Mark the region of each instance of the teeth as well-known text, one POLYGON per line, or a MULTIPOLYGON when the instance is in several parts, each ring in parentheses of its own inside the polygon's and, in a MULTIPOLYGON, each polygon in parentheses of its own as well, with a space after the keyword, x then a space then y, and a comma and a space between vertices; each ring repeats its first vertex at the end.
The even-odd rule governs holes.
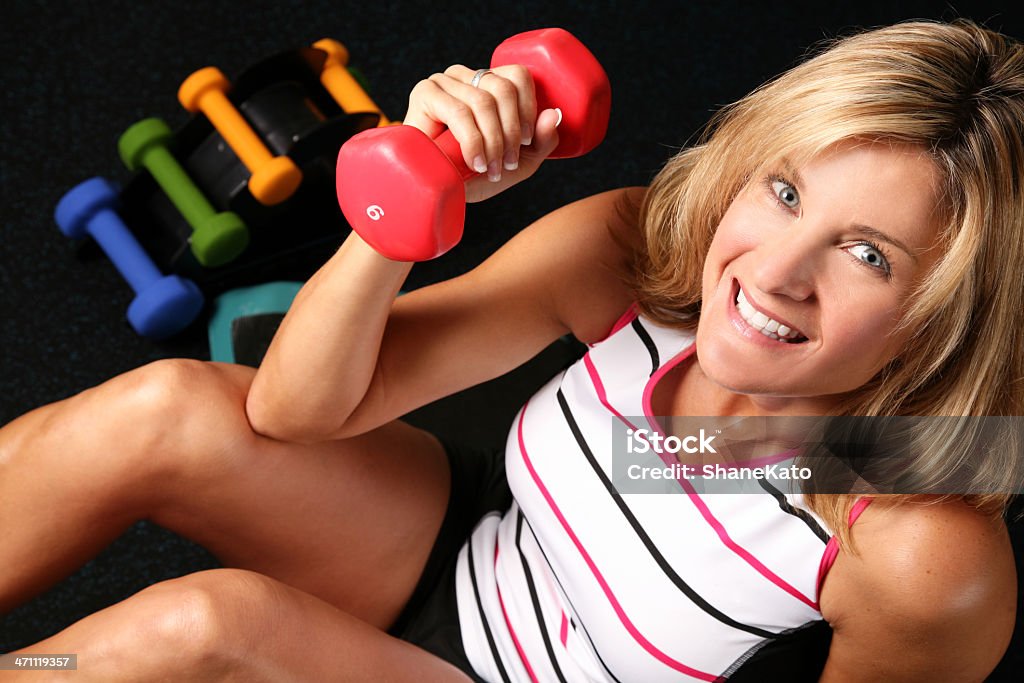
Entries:
POLYGON ((782 342, 790 342, 802 336, 800 332, 778 322, 753 308, 742 289, 740 289, 736 302, 738 311, 746 322, 766 336, 782 342))

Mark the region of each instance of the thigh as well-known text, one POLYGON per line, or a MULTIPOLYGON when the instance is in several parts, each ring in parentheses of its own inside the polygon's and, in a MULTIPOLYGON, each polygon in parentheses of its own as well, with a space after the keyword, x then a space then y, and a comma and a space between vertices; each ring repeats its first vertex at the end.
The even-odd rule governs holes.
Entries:
POLYGON ((249 368, 210 363, 202 387, 191 390, 190 401, 200 400, 213 412, 204 430, 192 429, 179 457, 188 462, 172 480, 151 515, 152 520, 204 545, 226 566, 250 569, 305 591, 381 629, 392 623, 412 593, 432 547, 446 509, 450 486, 449 468, 443 448, 433 435, 397 421, 362 435, 343 440, 306 445, 280 442, 252 433, 244 416, 244 397, 254 373, 249 368), (216 431, 216 436, 201 436, 202 431, 216 431), (197 452, 187 452, 191 442, 197 452))
POLYGON ((444 516, 450 487, 448 463, 440 443, 432 435, 398 421, 351 439, 306 445, 285 443, 254 434, 245 415, 245 399, 255 371, 246 367, 189 360, 164 360, 136 369, 68 399, 36 410, 0 429, 0 526, 3 530, 0 566, 0 612, 14 606, 80 566, 137 519, 148 518, 207 547, 224 565, 259 571, 317 596, 376 626, 392 623, 414 589, 444 516))
POLYGON ((82 620, 24 652, 77 652, 78 668, 72 679, 86 681, 134 681, 164 680, 273 682, 300 681, 464 681, 471 680, 454 666, 417 647, 393 637, 326 602, 286 584, 252 572, 217 568, 151 586, 130 598, 82 620))

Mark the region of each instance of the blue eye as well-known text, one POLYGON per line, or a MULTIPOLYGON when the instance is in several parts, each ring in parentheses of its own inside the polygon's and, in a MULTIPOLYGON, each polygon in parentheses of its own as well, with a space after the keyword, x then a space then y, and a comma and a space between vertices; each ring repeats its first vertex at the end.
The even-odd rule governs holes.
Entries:
POLYGON ((887 274, 890 273, 891 269, 889 262, 879 248, 869 243, 860 243, 849 248, 850 253, 856 258, 866 265, 878 269, 887 274))
POLYGON ((798 193, 795 187, 781 179, 772 179, 770 185, 772 191, 778 201, 788 208, 795 209, 799 207, 800 202, 798 193))

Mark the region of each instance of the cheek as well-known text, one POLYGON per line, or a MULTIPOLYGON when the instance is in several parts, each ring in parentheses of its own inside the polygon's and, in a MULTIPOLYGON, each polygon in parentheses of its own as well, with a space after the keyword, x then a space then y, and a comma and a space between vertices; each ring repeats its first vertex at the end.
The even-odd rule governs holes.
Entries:
POLYGON ((712 244, 704 260, 702 275, 702 301, 709 303, 714 299, 713 294, 722 273, 722 260, 716 239, 712 244))
POLYGON ((900 313, 897 306, 880 306, 878 299, 868 300, 857 297, 841 302, 835 302, 832 310, 837 312, 831 321, 824 319, 822 329, 830 332, 834 349, 842 356, 846 357, 844 363, 877 371, 891 359, 902 343, 891 335, 899 320, 900 313))
POLYGON ((748 206, 748 202, 742 197, 734 201, 720 222, 705 260, 702 279, 704 300, 710 300, 731 263, 745 253, 756 248, 760 237, 758 227, 764 225, 764 217, 759 215, 754 207, 748 206))

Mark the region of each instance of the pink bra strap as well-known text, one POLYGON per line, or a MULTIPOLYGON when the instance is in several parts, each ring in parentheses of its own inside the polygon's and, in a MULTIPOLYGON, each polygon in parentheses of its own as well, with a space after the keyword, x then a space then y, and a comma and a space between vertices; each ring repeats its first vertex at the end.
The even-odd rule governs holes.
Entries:
MULTIPOLYGON (((815 604, 820 606, 820 597, 821 591, 824 581, 838 554, 839 549, 837 537, 833 535, 829 540, 821 559, 818 572, 815 604)), ((871 502, 871 498, 861 497, 853 505, 850 510, 848 518, 848 526, 852 527, 863 511, 871 502)))

